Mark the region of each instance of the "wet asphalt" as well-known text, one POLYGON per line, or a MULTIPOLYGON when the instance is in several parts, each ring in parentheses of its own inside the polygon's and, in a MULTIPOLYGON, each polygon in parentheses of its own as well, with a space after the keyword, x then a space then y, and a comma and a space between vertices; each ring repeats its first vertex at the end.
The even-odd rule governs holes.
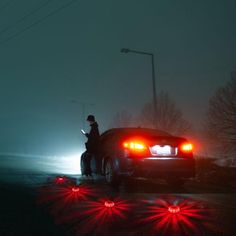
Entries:
POLYGON ((183 187, 175 186, 168 186, 164 181, 158 180, 148 181, 144 179, 130 179, 117 187, 113 187, 106 184, 103 177, 95 176, 91 179, 83 178, 79 175, 61 175, 29 170, 1 168, 0 173, 0 235, 105 235, 205 235, 236 235, 235 225, 236 211, 236 189, 222 186, 204 184, 196 180, 189 180, 183 187))

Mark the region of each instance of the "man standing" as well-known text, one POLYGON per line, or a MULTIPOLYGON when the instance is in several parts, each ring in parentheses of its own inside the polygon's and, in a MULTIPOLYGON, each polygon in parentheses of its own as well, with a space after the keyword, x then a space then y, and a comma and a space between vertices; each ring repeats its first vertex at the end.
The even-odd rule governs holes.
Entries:
MULTIPOLYGON (((90 163, 92 157, 95 157, 95 162, 96 160, 96 155, 98 150, 99 142, 99 138, 100 136, 97 121, 96 123, 95 118, 93 115, 89 115, 87 118, 87 122, 88 121, 91 128, 89 133, 85 133, 85 135, 88 139, 86 143, 85 144, 86 148, 86 152, 83 153, 81 157, 82 173, 82 175, 91 176, 92 176, 90 163)), ((96 162, 96 166, 97 168, 97 164, 96 162)))

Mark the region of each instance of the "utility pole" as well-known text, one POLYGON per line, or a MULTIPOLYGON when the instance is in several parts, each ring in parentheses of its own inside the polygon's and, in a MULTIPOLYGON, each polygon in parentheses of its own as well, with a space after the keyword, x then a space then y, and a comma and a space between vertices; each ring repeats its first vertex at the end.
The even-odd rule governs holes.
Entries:
POLYGON ((156 123, 157 115, 157 97, 156 88, 155 71, 154 54, 152 53, 141 51, 134 50, 126 48, 122 48, 121 51, 123 53, 133 53, 138 54, 151 56, 152 74, 152 85, 153 103, 153 125, 156 129, 157 127, 157 121, 156 123))

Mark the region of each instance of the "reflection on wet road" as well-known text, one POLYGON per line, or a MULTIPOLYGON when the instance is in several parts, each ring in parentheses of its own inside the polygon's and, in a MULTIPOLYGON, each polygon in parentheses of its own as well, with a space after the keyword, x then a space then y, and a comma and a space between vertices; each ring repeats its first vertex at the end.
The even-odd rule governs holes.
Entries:
POLYGON ((233 210, 236 206, 233 201, 235 195, 227 195, 219 193, 197 194, 189 193, 187 189, 182 189, 171 193, 171 189, 163 183, 149 183, 146 181, 137 180, 124 184, 118 189, 111 188, 105 184, 101 178, 93 180, 85 180, 63 177, 65 180, 59 183, 57 177, 50 179, 49 183, 41 187, 38 196, 39 203, 48 207, 56 222, 66 226, 71 235, 150 235, 231 235, 233 228, 233 210), (231 198, 231 203, 228 202, 228 206, 223 205, 231 198), (224 216, 224 222, 221 222, 224 216))
POLYGON ((0 178, 2 183, 17 184, 30 189, 39 208, 44 210, 63 231, 63 235, 154 235, 187 235, 235 235, 234 224, 236 202, 235 204, 236 190, 215 186, 209 186, 193 180, 188 181, 182 188, 174 188, 161 181, 147 181, 143 179, 126 181, 118 188, 112 188, 105 183, 103 177, 96 176, 92 179, 84 179, 79 175, 67 175, 64 173, 59 174, 50 172, 28 169, 29 170, 17 168, 12 169, 2 168, 0 172, 0 178))

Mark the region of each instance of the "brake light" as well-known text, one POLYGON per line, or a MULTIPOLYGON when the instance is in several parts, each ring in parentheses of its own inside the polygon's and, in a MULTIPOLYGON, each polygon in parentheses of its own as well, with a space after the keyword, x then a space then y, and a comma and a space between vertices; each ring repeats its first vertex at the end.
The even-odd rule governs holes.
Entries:
POLYGON ((192 152, 193 150, 193 145, 190 143, 185 143, 180 146, 181 151, 186 153, 187 152, 192 152))
POLYGON ((147 146, 141 141, 130 141, 128 142, 124 142, 123 145, 124 148, 135 151, 143 151, 147 149, 147 146))

